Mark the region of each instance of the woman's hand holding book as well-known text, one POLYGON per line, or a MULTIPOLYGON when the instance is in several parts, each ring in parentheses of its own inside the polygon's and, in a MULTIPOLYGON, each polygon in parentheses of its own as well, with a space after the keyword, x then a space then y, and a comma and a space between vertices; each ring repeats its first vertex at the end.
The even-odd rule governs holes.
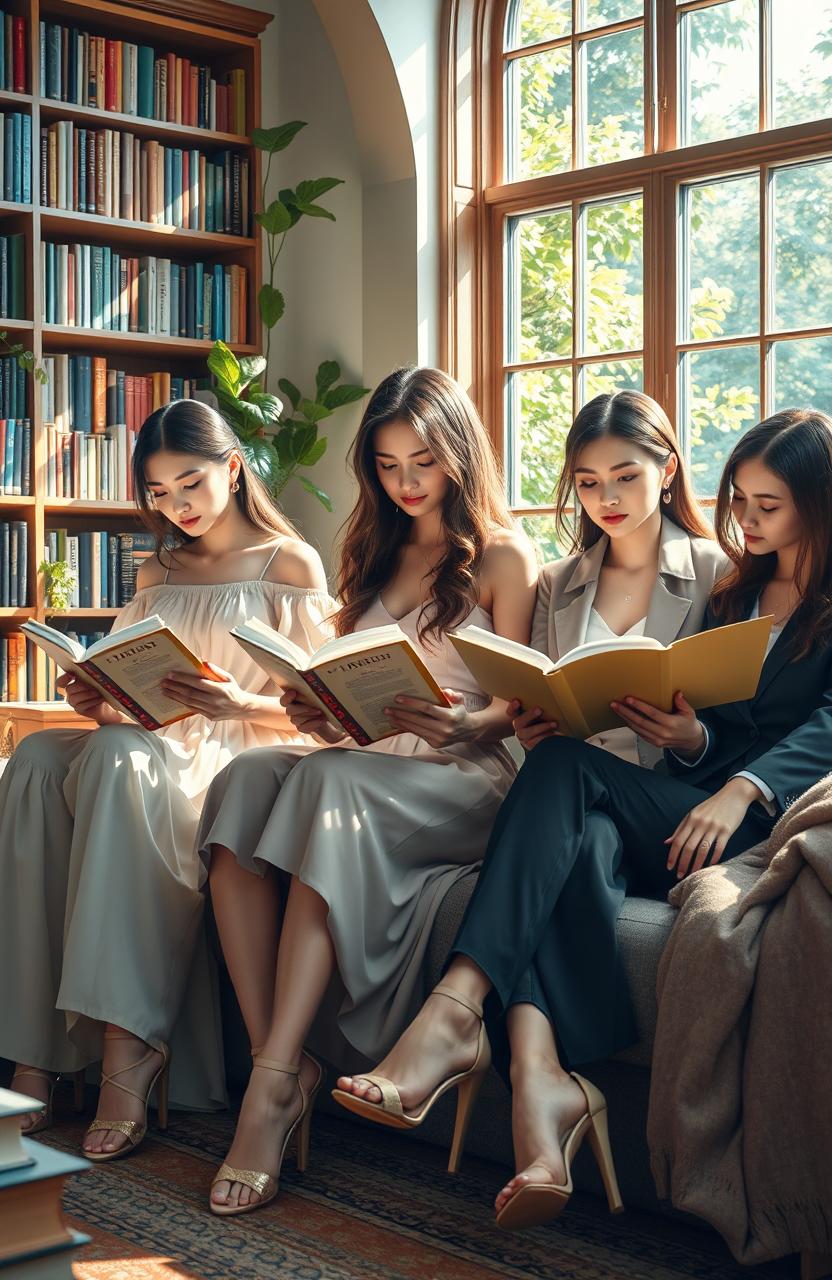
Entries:
POLYGON ((68 703, 79 715, 95 721, 100 725, 129 723, 128 718, 105 702, 97 691, 84 681, 69 673, 65 673, 57 679, 56 688, 63 693, 68 703))
POLYGON ((251 695, 240 687, 232 675, 213 664, 204 663, 209 675, 192 674, 187 672, 172 672, 161 681, 161 688, 166 695, 194 712, 214 721, 248 719, 254 710, 254 701, 251 695))
POLYGON ((324 744, 333 745, 346 739, 348 735, 334 726, 319 708, 304 700, 301 694, 290 687, 284 691, 280 698, 280 702, 293 726, 300 733, 312 736, 324 744))
POLYGON ((507 711, 512 720, 514 732, 524 750, 528 752, 546 738, 559 735, 559 726, 557 721, 548 719, 543 713, 540 707, 533 707, 521 713, 521 702, 515 699, 508 703, 507 711))
POLYGON ((617 715, 640 737, 652 745, 664 750, 669 750, 682 757, 694 760, 702 753, 706 744, 705 729, 680 690, 674 694, 674 710, 666 713, 636 698, 628 697, 622 702, 612 701, 610 705, 617 715))
POLYGON ((443 692, 451 702, 451 706, 439 706, 420 699, 398 695, 394 705, 385 708, 385 713, 397 732, 414 734, 422 738, 432 747, 438 749, 478 737, 477 726, 472 714, 465 708, 462 695, 446 688, 443 692))

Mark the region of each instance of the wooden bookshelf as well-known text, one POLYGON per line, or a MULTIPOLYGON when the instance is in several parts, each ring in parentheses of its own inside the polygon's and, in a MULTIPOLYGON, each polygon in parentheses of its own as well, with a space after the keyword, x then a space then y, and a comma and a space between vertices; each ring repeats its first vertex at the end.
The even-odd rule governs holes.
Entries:
MULTIPOLYGON (((40 206, 40 129, 57 121, 70 120, 83 127, 116 129, 178 147, 194 147, 206 152, 230 149, 248 154, 250 173, 249 209, 257 208, 261 179, 261 153, 251 144, 250 133, 260 125, 261 82, 260 37, 273 15, 221 0, 132 0, 6 0, 4 7, 26 19, 28 93, 0 92, 0 111, 20 111, 32 117, 32 205, 0 201, 0 234, 24 233, 26 319, 0 319, 0 331, 31 349, 39 364, 44 355, 66 352, 104 356, 135 375, 159 370, 186 377, 204 377, 211 341, 45 324, 42 320, 40 257, 40 240, 105 244, 123 252, 242 265, 248 271, 247 343, 232 345, 237 354, 256 354, 262 347, 257 295, 262 278, 262 235, 252 217, 252 235, 218 234, 75 212, 40 206), (246 136, 102 110, 40 97, 40 20, 154 47, 157 55, 169 52, 210 64, 217 77, 236 67, 246 70, 246 136)), ((54 498, 46 495, 46 450, 41 407, 41 385, 27 375, 28 415, 32 422, 32 497, 0 496, 0 519, 27 521, 29 602, 26 608, 0 608, 0 633, 15 629, 26 619, 74 618, 104 630, 116 615, 117 609, 48 610, 42 576, 36 570, 43 557, 46 531, 53 528, 127 530, 138 527, 134 504, 54 498)), ((43 654, 37 653, 35 699, 45 698, 46 676, 43 654)))

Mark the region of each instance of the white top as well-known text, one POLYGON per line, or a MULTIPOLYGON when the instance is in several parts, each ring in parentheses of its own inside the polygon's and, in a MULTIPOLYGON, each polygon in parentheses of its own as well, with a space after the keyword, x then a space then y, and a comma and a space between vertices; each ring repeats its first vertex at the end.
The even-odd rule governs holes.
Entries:
MULTIPOLYGON (((590 737, 587 741, 612 752, 621 758, 637 765, 641 763, 639 758, 636 735, 624 725, 590 737)), ((611 628, 599 612, 592 606, 588 619, 584 643, 607 640, 618 635, 611 628)), ((621 635, 631 636, 644 636, 647 619, 645 615, 621 635)))

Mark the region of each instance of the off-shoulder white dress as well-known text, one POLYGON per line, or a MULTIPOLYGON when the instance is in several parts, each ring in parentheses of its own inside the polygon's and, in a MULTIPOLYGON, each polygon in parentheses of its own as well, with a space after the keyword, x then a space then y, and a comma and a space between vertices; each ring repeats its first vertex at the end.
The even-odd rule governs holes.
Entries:
MULTIPOLYGON (((509 753, 501 743, 464 742, 437 750, 416 735, 400 734, 367 747, 331 747, 312 751, 288 747, 257 749, 237 759, 213 781, 205 802, 198 841, 207 861, 213 844, 230 848, 242 866, 263 875, 269 865, 297 876, 325 899, 343 992, 336 1022, 350 1045, 374 1060, 386 1051, 413 1017, 423 1001, 423 964, 434 918, 449 888, 481 861, 493 821, 517 771, 509 753)), ((490 702, 446 638, 438 647, 422 646, 417 633, 419 609, 396 621, 415 643, 440 686, 462 693, 468 709, 479 710, 490 702)), ((358 630, 395 621, 377 598, 359 622, 358 630)), ((312 1043, 327 1056, 341 1041, 319 1018, 312 1043)), ((491 631, 492 617, 478 606, 467 620, 491 631)))
MULTIPOLYGON (((184 1106, 211 1107, 225 1100, 221 1039, 213 967, 208 963, 202 925, 205 870, 195 851, 195 836, 204 794, 215 775, 247 749, 300 739, 256 724, 232 720, 215 722, 195 714, 154 734, 134 725, 104 726, 94 731, 46 731, 23 738, 0 780, 0 970, 3 985, 0 1056, 55 1071, 73 1071, 101 1057, 102 1024, 111 1021, 156 1046, 172 1042, 171 1100, 184 1106)), ((233 675, 242 688, 259 693, 277 693, 264 673, 232 638, 229 629, 249 616, 259 618, 310 651, 327 639, 332 600, 324 593, 261 580, 215 585, 177 585, 170 581, 140 590, 116 618, 115 630, 158 612, 193 649, 233 675)))

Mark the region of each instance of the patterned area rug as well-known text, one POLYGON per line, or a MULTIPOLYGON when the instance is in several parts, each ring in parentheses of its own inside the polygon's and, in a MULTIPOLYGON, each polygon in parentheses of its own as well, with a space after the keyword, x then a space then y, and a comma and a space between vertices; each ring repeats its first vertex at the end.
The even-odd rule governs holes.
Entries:
MULTIPOLYGON (((535 1277, 551 1280, 782 1280, 798 1276, 795 1259, 757 1269, 738 1268, 715 1234, 636 1211, 612 1219, 599 1201, 576 1195, 559 1222, 531 1232, 510 1234, 496 1230, 490 1205, 505 1173, 501 1167, 468 1158, 459 1177, 446 1174, 444 1152, 407 1137, 324 1115, 315 1117, 310 1169, 299 1177, 290 1151, 278 1200, 266 1209, 238 1219, 216 1219, 205 1208, 209 1182, 230 1144, 234 1117, 175 1114, 164 1136, 154 1129, 136 1156, 92 1169, 69 1181, 64 1203, 72 1225, 94 1237, 74 1262, 76 1280, 334 1280, 481 1280, 535 1277)), ((53 1146, 76 1152, 85 1120, 72 1116, 41 1136, 53 1146)))

